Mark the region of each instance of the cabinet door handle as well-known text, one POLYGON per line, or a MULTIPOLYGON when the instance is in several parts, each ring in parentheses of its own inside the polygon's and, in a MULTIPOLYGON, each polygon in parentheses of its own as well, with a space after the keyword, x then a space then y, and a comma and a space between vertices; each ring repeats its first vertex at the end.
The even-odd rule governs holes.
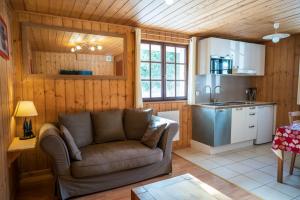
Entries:
POLYGON ((255 116, 255 113, 251 113, 248 115, 252 116, 255 116))
POLYGON ((253 125, 251 126, 248 127, 250 128, 255 128, 255 126, 253 125))
POLYGON ((254 109, 257 107, 249 107, 249 109, 253 110, 254 109))
POLYGON ((236 110, 242 110, 244 108, 236 108, 236 110))

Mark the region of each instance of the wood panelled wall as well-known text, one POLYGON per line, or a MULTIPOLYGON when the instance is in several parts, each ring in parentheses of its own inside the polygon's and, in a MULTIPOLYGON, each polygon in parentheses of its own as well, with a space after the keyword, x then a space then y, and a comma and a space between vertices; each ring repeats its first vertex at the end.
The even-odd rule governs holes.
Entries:
POLYGON ((7 151, 8 147, 12 140, 15 134, 15 123, 12 117, 14 108, 14 91, 13 84, 14 72, 14 68, 12 56, 11 29, 11 11, 7 6, 4 0, 0 0, 0 11, 1 15, 7 26, 8 30, 8 34, 10 55, 10 59, 6 60, 0 57, 0 115, 0 200, 7 200, 11 198, 10 191, 13 181, 11 178, 12 168, 9 169, 7 161, 8 159, 7 151))
POLYGON ((45 74, 58 75, 61 70, 91 70, 93 73, 93 75, 105 75, 107 76, 115 74, 114 61, 114 57, 111 62, 106 61, 106 56, 102 55, 82 54, 66 53, 54 52, 32 51, 32 66, 34 74, 45 74))
MULTIPOLYGON (((85 110, 90 111, 104 110, 116 108, 129 108, 133 107, 133 103, 134 93, 133 89, 134 79, 134 34, 131 27, 84 20, 31 13, 21 12, 17 12, 14 22, 14 32, 13 37, 15 44, 14 52, 16 55, 15 61, 16 69, 16 100, 33 100, 37 109, 39 115, 33 120, 35 133, 37 133, 43 123, 57 121, 58 112, 73 112, 85 110), (49 78, 35 77, 33 76, 27 77, 23 72, 21 49, 21 35, 20 22, 30 22, 34 23, 59 26, 69 28, 73 28, 91 31, 91 30, 104 32, 123 33, 127 34, 127 59, 124 60, 127 62, 127 80, 106 80, 74 79, 49 78)), ((170 102, 166 103, 145 104, 145 107, 154 106, 156 111, 171 110, 181 109, 181 129, 182 139, 174 144, 176 148, 184 147, 189 145, 188 127, 187 123, 188 121, 189 112, 185 102, 170 102)), ((27 172, 49 168, 49 160, 45 154, 37 147, 37 149, 23 154, 19 160, 19 167, 21 172, 27 172)), ((22 127, 22 121, 17 121, 17 130, 20 135, 22 127)), ((170 42, 166 36, 168 33, 161 33, 165 36, 160 37, 170 42)), ((176 37, 172 37, 172 41, 176 43, 176 37)), ((182 44, 182 37, 180 37, 181 42, 182 44)))
POLYGON ((300 35, 295 35, 283 40, 276 44, 272 43, 266 43, 266 57, 265 76, 255 78, 256 87, 258 87, 257 100, 262 101, 273 101, 277 103, 277 126, 284 125, 288 124, 288 111, 295 111, 300 109, 300 108, 297 104, 298 72, 299 68, 300 48, 300 35))
MULTIPOLYGON (((38 14, 17 12, 14 21, 14 40, 16 45, 14 51, 15 55, 15 64, 17 68, 16 73, 16 100, 33 100, 38 112, 38 116, 33 119, 34 126, 33 131, 38 134, 40 128, 43 123, 57 121, 57 117, 60 112, 92 111, 105 110, 115 108, 128 108, 133 107, 133 95, 134 48, 134 34, 131 27, 89 21, 38 14), (26 77, 23 71, 21 49, 21 35, 20 22, 30 22, 39 24, 52 25, 89 31, 119 33, 126 34, 127 40, 127 80, 95 80, 50 78, 32 77, 26 77)), ((19 167, 21 172, 25 172, 44 169, 49 167, 49 160, 37 146, 36 150, 22 154, 19 160, 19 167)), ((17 128, 18 134, 22 133, 22 122, 17 120, 17 128)))

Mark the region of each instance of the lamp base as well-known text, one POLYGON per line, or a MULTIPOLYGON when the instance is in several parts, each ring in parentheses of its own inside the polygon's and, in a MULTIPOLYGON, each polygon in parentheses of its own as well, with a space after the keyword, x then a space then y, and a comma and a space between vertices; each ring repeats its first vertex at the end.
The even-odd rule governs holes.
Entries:
POLYGON ((25 140, 35 138, 36 136, 32 134, 33 135, 28 136, 24 136, 18 138, 21 140, 25 140))
POLYGON ((27 121, 25 117, 23 125, 23 129, 24 133, 22 137, 20 137, 20 140, 24 140, 34 138, 35 136, 32 131, 32 124, 31 120, 27 121))

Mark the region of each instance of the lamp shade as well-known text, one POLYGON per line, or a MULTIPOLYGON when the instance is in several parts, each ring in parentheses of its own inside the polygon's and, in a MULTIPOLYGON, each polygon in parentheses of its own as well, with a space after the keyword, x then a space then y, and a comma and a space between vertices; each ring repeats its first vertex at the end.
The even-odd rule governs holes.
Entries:
POLYGON ((31 101, 19 101, 17 104, 14 115, 16 117, 28 117, 37 116, 38 114, 33 102, 31 101))

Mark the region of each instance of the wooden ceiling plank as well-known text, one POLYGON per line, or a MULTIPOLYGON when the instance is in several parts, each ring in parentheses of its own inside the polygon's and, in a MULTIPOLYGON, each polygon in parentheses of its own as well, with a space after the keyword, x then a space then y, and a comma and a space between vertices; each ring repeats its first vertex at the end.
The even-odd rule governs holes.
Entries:
MULTIPOLYGON (((188 29, 194 32, 195 31, 200 30, 200 29, 205 27, 207 29, 205 30, 210 30, 214 28, 215 27, 219 27, 223 24, 221 23, 227 23, 227 20, 232 20, 232 24, 236 24, 238 20, 237 18, 232 18, 232 16, 234 16, 233 9, 229 10, 224 10, 219 13, 216 13, 215 15, 200 19, 197 20, 200 20, 196 23, 194 24, 197 24, 197 28, 194 27, 190 25, 184 26, 180 26, 175 29, 181 29, 183 28, 188 29), (210 22, 214 22, 215 23, 210 23, 210 22)), ((255 6, 251 3, 247 2, 242 8, 246 10, 251 8, 251 6, 256 7, 260 5, 255 5, 255 6)), ((242 10, 238 10, 236 14, 241 13, 242 13, 242 10)), ((256 0, 254 3, 258 3, 256 0)))
MULTIPOLYGON (((266 24, 266 28, 264 28, 266 31, 271 30, 273 30, 272 25, 273 22, 278 20, 274 18, 274 15, 277 19, 277 17, 282 11, 282 5, 273 6, 272 4, 268 6, 268 8, 269 12, 273 14, 272 15, 266 16, 266 12, 265 10, 261 10, 261 12, 254 12, 250 13, 250 15, 245 13, 245 18, 250 19, 251 19, 252 24, 251 22, 252 29, 255 29, 255 25, 258 23, 270 24, 268 27, 266 24)), ((242 26, 237 26, 237 30, 240 27, 242 26)), ((222 24, 218 24, 219 26, 220 28, 222 24)), ((224 25, 226 26, 226 22, 224 25)), ((259 10, 259 8, 256 9, 259 10)), ((275 4, 274 2, 273 4, 275 4)), ((247 27, 246 28, 247 30, 247 27)))
POLYGON ((63 1, 59 0, 52 0, 49 6, 50 6, 49 11, 49 13, 55 15, 59 15, 61 10, 63 1))
POLYGON ((97 8, 94 12, 90 17, 91 20, 98 21, 109 7, 116 1, 114 0, 102 0, 97 8))
MULTIPOLYGON (((262 35, 273 32, 272 24, 275 20, 281 23, 280 32, 296 33, 300 32, 298 25, 300 22, 299 14, 300 0, 229 0, 177 0, 171 5, 167 6, 163 0, 8 0, 15 9, 28 11, 76 18, 81 19, 91 19, 95 21, 99 20, 118 24, 140 26, 138 27, 165 30, 193 35, 204 35, 215 34, 233 36, 244 38, 261 40, 262 35)), ((73 26, 73 23, 66 24, 66 18, 63 18, 63 24, 73 26)), ((37 14, 31 14, 30 18, 42 16, 37 14)))
POLYGON ((188 19, 188 23, 183 23, 182 19, 178 21, 176 25, 176 26, 173 27, 173 30, 177 30, 181 28, 184 29, 189 29, 192 25, 193 24, 199 24, 201 27, 202 23, 204 23, 210 21, 215 20, 217 16, 219 16, 223 15, 227 13, 228 14, 233 13, 231 12, 236 11, 242 7, 248 6, 252 4, 250 3, 256 2, 256 0, 233 0, 226 4, 220 6, 215 9, 211 9, 209 6, 210 10, 206 10, 209 9, 206 7, 203 11, 203 15, 197 16, 195 14, 193 15, 189 15, 188 19), (201 24, 200 22, 201 20, 201 24))
POLYGON ((153 3, 145 7, 140 11, 136 13, 136 14, 130 17, 126 23, 126 24, 133 25, 138 25, 139 23, 138 24, 139 19, 143 17, 144 16, 148 15, 162 7, 164 7, 166 6, 165 2, 163 2, 159 0, 155 0, 153 3))
MULTIPOLYGON (((251 14, 256 15, 257 15, 255 11, 255 14, 251 8, 251 7, 244 7, 244 9, 243 10, 239 10, 240 13, 243 13, 243 18, 239 20, 239 19, 231 15, 235 14, 233 13, 221 14, 220 16, 216 17, 212 20, 210 21, 213 21, 219 19, 222 15, 224 20, 216 22, 215 23, 217 24, 204 22, 198 26, 203 26, 198 28, 201 28, 206 27, 207 31, 212 30, 213 32, 215 26, 216 27, 218 28, 222 27, 222 25, 228 24, 228 19, 226 18, 230 18, 232 21, 231 25, 232 24, 236 24, 236 28, 241 27, 237 25, 239 22, 245 24, 243 21, 244 21, 247 19, 251 19, 251 21, 253 21, 251 15, 247 14, 246 10, 252 10, 251 14), (205 26, 202 24, 206 24, 206 26, 205 26), (213 25, 214 27, 212 27, 213 25)), ((252 4, 252 9, 253 8, 255 7, 255 10, 259 10, 261 6, 262 7, 265 7, 270 5, 272 3, 267 4, 265 4, 269 2, 264 2, 258 5, 256 4, 252 4)), ((243 26, 247 26, 247 23, 246 25, 243 26)))
POLYGON ((12 0, 10 1, 13 8, 13 9, 18 10, 25 10, 24 1, 22 0, 12 0))
POLYGON ((89 0, 89 1, 81 14, 80 18, 83 19, 89 19, 91 16, 95 11, 97 9, 101 2, 101 0, 89 0))
POLYGON ((35 12, 37 9, 37 1, 35 0, 24 0, 25 9, 28 11, 35 12))
POLYGON ((225 4, 221 1, 220 0, 212 2, 210 1, 200 0, 202 1, 197 0, 193 0, 192 4, 188 4, 183 7, 180 12, 173 12, 166 16, 160 19, 156 19, 152 20, 147 23, 144 23, 144 26, 150 26, 154 25, 158 23, 163 26, 173 24, 178 24, 178 20, 188 21, 187 18, 193 19, 196 16, 191 17, 191 15, 195 15, 199 16, 202 12, 203 13, 208 15, 210 11, 209 9, 213 10, 212 8, 216 7, 220 8, 220 6, 224 6, 225 4), (197 14, 193 13, 195 12, 199 13, 197 14))
POLYGON ((178 11, 179 8, 183 13, 187 6, 188 7, 192 7, 200 3, 192 0, 179 0, 170 6, 166 5, 161 7, 153 12, 147 15, 145 15, 141 18, 138 21, 139 24, 150 23, 151 23, 151 20, 156 19, 154 20, 159 21, 161 20, 165 17, 173 13, 178 11))
POLYGON ((49 0, 37 0, 37 12, 44 13, 49 13, 49 0))
MULTIPOLYGON (((250 30, 249 31, 257 29, 261 31, 264 31, 264 33, 271 32, 274 30, 272 26, 273 22, 277 21, 281 22, 281 19, 277 16, 280 16, 280 13, 289 13, 289 11, 285 10, 282 10, 281 0, 277 4, 273 3, 272 5, 268 7, 269 12, 274 13, 277 19, 274 19, 274 15, 273 14, 268 16, 265 15, 265 10, 261 9, 262 10, 257 9, 257 12, 253 13, 253 12, 249 14, 245 13, 245 20, 250 19, 252 23, 248 22, 249 24, 246 28, 244 24, 237 25, 234 27, 227 22, 227 23, 218 26, 217 31, 218 29, 223 30, 221 29, 226 27, 232 29, 231 32, 237 32, 241 31, 250 30), (256 28, 256 27, 261 25, 261 24, 266 27, 262 27, 256 28)), ((294 5, 290 5, 288 6, 294 7, 294 5)), ((285 9, 288 9, 288 7, 285 7, 285 9)), ((215 30, 217 29, 213 29, 211 30, 215 30)), ((298 10, 297 7, 296 10, 298 10)))
POLYGON ((118 12, 128 1, 129 0, 118 0, 120 1, 115 1, 105 12, 98 21, 106 21, 106 22, 110 19, 115 17, 115 15, 114 14, 118 12))
POLYGON ((80 18, 81 15, 83 11, 87 4, 88 0, 76 0, 74 6, 70 15, 70 17, 79 18, 80 18))
POLYGON ((72 11, 75 4, 75 0, 63 0, 62 7, 59 15, 62 16, 64 16, 69 17, 72 11))
POLYGON ((124 15, 123 14, 122 19, 120 19, 115 23, 127 24, 125 23, 129 21, 128 20, 134 16, 146 7, 150 5, 154 2, 156 1, 154 0, 141 0, 124 15))
POLYGON ((124 6, 117 11, 114 15, 114 18, 108 20, 109 23, 115 23, 120 19, 122 19, 125 14, 126 16, 126 12, 127 13, 139 3, 139 0, 130 0, 126 2, 124 6))

